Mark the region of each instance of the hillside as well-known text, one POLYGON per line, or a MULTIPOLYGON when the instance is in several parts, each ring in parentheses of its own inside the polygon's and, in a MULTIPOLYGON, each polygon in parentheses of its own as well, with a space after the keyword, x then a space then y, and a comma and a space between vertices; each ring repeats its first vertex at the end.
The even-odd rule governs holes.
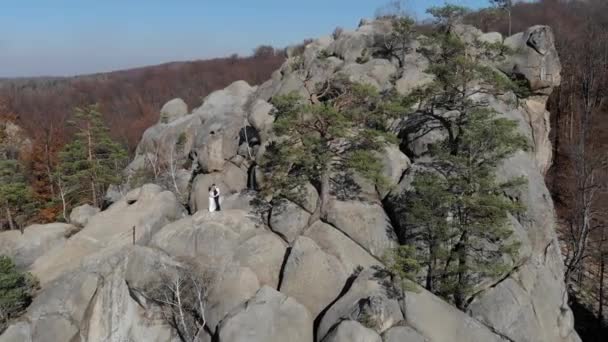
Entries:
POLYGON ((206 96, 200 106, 185 108, 177 98, 164 106, 163 116, 145 131, 125 172, 126 180, 108 192, 108 208, 76 207, 69 222, 27 227, 23 235, 16 231, 2 232, 0 249, 39 279, 41 288, 22 318, 11 321, 0 341, 94 341, 343 342, 347 341, 512 342, 538 341, 579 342, 563 279, 564 267, 556 234, 552 199, 543 179, 552 155, 546 101, 561 81, 561 66, 552 29, 538 24, 508 37, 452 22, 454 7, 436 12, 436 25, 428 36, 413 34, 411 20, 394 18, 361 21, 359 28, 316 39, 301 49, 287 49, 288 59, 259 87, 240 80, 206 96), (221 211, 209 212, 213 184, 219 186, 221 211))
POLYGON ((4 110, 18 116, 18 123, 33 137, 42 137, 49 134, 62 142, 69 134, 66 130, 66 121, 76 107, 99 103, 105 118, 111 129, 113 136, 133 150, 145 129, 158 120, 159 110, 168 99, 181 97, 191 108, 199 103, 210 92, 225 87, 234 81, 242 79, 252 84, 259 84, 270 77, 271 73, 283 62, 284 57, 278 53, 263 53, 250 57, 236 57, 187 62, 178 62, 100 74, 87 75, 65 78, 38 78, 0 79, 0 104, 4 104, 4 110))

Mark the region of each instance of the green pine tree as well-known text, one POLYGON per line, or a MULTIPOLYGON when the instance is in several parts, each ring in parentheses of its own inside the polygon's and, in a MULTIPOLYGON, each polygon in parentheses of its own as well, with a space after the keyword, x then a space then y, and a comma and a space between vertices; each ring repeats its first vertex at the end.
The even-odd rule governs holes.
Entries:
POLYGON ((6 256, 0 256, 0 334, 6 328, 8 321, 17 317, 23 313, 32 300, 33 293, 38 285, 37 281, 32 275, 18 271, 12 260, 6 256))
POLYGON ((127 152, 122 146, 112 140, 97 105, 92 105, 82 108, 77 108, 70 124, 75 130, 74 138, 70 143, 66 144, 59 154, 59 162, 55 177, 60 189, 60 195, 65 209, 70 203, 75 205, 84 202, 89 202, 95 206, 100 206, 103 196, 109 185, 119 183, 122 178, 122 172, 127 160, 127 152))
POLYGON ((500 44, 489 44, 478 42, 464 42, 451 28, 466 11, 460 7, 448 6, 430 10, 437 18, 439 30, 424 41, 421 51, 431 62, 427 72, 435 76, 432 84, 413 91, 409 102, 415 102, 411 132, 416 132, 425 126, 427 130, 442 130, 445 134, 445 138, 430 146, 425 170, 417 173, 412 181, 412 190, 404 193, 397 213, 401 222, 399 234, 403 243, 415 249, 402 258, 415 259, 424 271, 415 275, 416 279, 429 290, 451 301, 459 308, 464 310, 476 285, 484 279, 497 277, 505 273, 517 257, 518 243, 513 240, 507 214, 522 211, 522 207, 505 196, 505 191, 525 185, 525 179, 513 179, 501 182, 496 179, 495 173, 500 163, 517 151, 527 149, 527 139, 517 131, 517 123, 500 117, 489 105, 489 99, 517 89, 512 81, 495 69, 491 64, 511 52, 500 44))
MULTIPOLYGON (((297 95, 291 94, 273 99, 276 119, 273 128, 276 140, 268 146, 261 165, 267 174, 264 190, 267 194, 272 190, 275 196, 293 197, 298 195, 297 191, 305 181, 318 185, 322 203, 326 203, 330 193, 330 187, 337 182, 349 183, 351 172, 355 171, 375 183, 382 185, 381 164, 374 152, 381 150, 384 143, 391 140, 390 136, 383 130, 388 113, 380 109, 381 97, 372 87, 348 82, 343 80, 338 80, 327 86, 319 104, 304 103, 297 95), (337 177, 331 177, 339 173, 346 176, 341 180, 337 177)), ((356 192, 355 188, 346 192, 356 192)))
POLYGON ((16 217, 24 217, 30 214, 33 208, 34 203, 31 189, 24 175, 22 168, 18 161, 9 159, 10 160, 0 160, 0 205, 3 209, 3 213, 10 229, 18 229, 17 225, 22 225, 23 223, 17 224, 16 217))

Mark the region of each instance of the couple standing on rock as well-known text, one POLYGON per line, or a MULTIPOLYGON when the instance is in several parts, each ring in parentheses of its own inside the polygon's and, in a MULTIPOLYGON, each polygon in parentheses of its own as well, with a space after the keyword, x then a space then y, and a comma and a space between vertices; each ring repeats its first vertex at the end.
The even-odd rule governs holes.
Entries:
POLYGON ((212 185, 209 189, 209 212, 219 211, 221 210, 220 203, 220 191, 218 187, 214 184, 212 184, 212 185))

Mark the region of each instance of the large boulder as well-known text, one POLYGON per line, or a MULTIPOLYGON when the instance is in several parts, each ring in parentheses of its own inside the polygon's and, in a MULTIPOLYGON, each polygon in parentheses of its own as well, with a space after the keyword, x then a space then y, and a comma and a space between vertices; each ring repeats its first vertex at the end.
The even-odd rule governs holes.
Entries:
POLYGON ((324 209, 326 213, 326 221, 341 231, 375 257, 380 258, 384 256, 385 251, 389 248, 394 247, 396 243, 396 237, 390 221, 382 207, 378 204, 355 201, 340 201, 332 198, 324 209))
POLYGON ((547 95, 551 93, 554 87, 558 86, 561 81, 561 66, 556 48, 553 32, 549 26, 538 25, 529 28, 525 31, 509 37, 505 40, 505 44, 515 51, 500 67, 505 73, 525 79, 533 92, 547 95))
POLYGON ((406 170, 410 167, 411 163, 408 157, 400 151, 398 147, 394 145, 387 145, 384 149, 384 153, 381 153, 381 159, 383 167, 382 170, 382 174, 388 182, 387 186, 379 191, 382 198, 385 198, 389 193, 401 180, 406 170))
POLYGON ((348 275, 342 264, 338 260, 335 256, 323 252, 315 242, 309 238, 302 236, 296 240, 292 248, 284 268, 283 279, 281 286, 280 291, 293 298, 307 307, 310 313, 315 317, 333 301, 337 298, 346 282, 348 275))
POLYGON ((224 89, 212 93, 205 98, 203 105, 193 111, 193 115, 199 117, 202 123, 197 135, 194 149, 200 166, 203 172, 208 173, 218 171, 222 171, 225 163, 237 154, 239 145, 239 134, 242 128, 246 126, 247 117, 245 111, 245 107, 255 89, 243 81, 238 81, 224 89))
POLYGON ((232 262, 252 270, 256 275, 261 285, 277 286, 281 267, 285 256, 286 244, 277 236, 271 233, 255 215, 243 210, 224 210, 219 212, 200 211, 194 215, 168 225, 154 236, 151 245, 161 249, 173 256, 180 257, 190 257, 205 268, 212 268, 219 270, 232 262))
POLYGON ((69 224, 57 223, 42 225, 33 225, 26 227, 22 233, 16 230, 0 232, 0 255, 6 255, 12 258, 18 268, 25 269, 35 262, 40 257, 54 250, 62 249, 66 242, 66 234, 75 227, 69 224))
POLYGON ((332 305, 324 314, 320 322, 317 333, 317 341, 321 341, 331 330, 338 323, 343 320, 354 320, 359 322, 379 334, 381 334, 405 319, 401 309, 399 291, 393 288, 391 278, 389 273, 379 268, 371 268, 362 271, 345 294, 332 305))
POLYGON ((254 296, 260 287, 260 284, 256 275, 250 268, 239 266, 238 263, 229 263, 214 272, 216 276, 213 280, 213 284, 210 289, 207 295, 208 309, 207 322, 213 332, 225 316, 240 305, 254 296))
POLYGON ((418 53, 412 53, 405 56, 403 63, 403 71, 400 78, 395 82, 395 90, 400 94, 406 96, 410 94, 416 88, 425 86, 434 80, 434 76, 425 72, 428 67, 429 63, 425 57, 418 53))
POLYGON ((311 215, 305 210, 298 205, 288 200, 280 200, 272 209, 269 221, 270 228, 276 233, 283 237, 288 243, 292 243, 308 225, 309 220, 311 215))
POLYGON ((231 313, 220 325, 218 335, 218 342, 257 342, 280 341, 309 342, 313 340, 313 319, 305 307, 292 298, 288 297, 273 289, 265 286, 258 291, 253 298, 231 313))
POLYGON ((393 76, 397 71, 397 69, 390 61, 383 59, 373 59, 363 64, 353 63, 346 66, 339 72, 347 77, 349 81, 357 83, 369 85, 380 91, 388 89, 392 87, 391 80, 393 76))
POLYGON ((428 342, 428 340, 414 329, 408 326, 396 326, 386 331, 382 336, 383 342, 428 342))
POLYGON ((407 319, 407 324, 432 342, 449 342, 456 341, 479 342, 506 342, 502 337, 494 333, 483 324, 439 298, 427 291, 420 288, 415 291, 405 293, 405 316, 407 319))
POLYGON ((356 321, 346 320, 338 324, 327 336, 322 342, 382 342, 382 338, 373 330, 365 327, 356 321))
POLYGON ((160 123, 168 123, 180 118, 188 114, 188 106, 181 98, 176 98, 171 100, 164 104, 160 111, 160 123))
POLYGON ((275 288, 279 287, 279 279, 283 261, 286 253, 286 245, 277 235, 269 232, 262 232, 248 239, 235 250, 234 259, 244 266, 253 270, 259 280, 260 285, 266 285, 275 288))
POLYGON ((131 191, 122 199, 111 206, 106 210, 92 217, 84 228, 66 242, 64 248, 56 249, 36 261, 31 268, 32 273, 37 276, 42 284, 49 282, 66 272, 77 269, 85 257, 109 247, 116 248, 132 244, 134 238, 136 243, 144 244, 148 242, 154 234, 167 224, 180 218, 184 215, 184 210, 173 193, 162 190, 159 186, 150 184, 131 191))
POLYGON ((344 266, 346 272, 349 276, 355 272, 358 268, 368 268, 372 266, 377 266, 381 265, 380 261, 374 257, 343 233, 337 229, 321 221, 317 221, 306 230, 304 235, 315 241, 315 242, 323 252, 336 257, 344 266))
POLYGON ((274 121, 274 116, 272 112, 274 108, 271 104, 263 100, 258 99, 254 102, 250 111, 248 115, 248 120, 251 125, 258 133, 263 141, 266 140, 271 129, 274 121))
POLYGON ((88 204, 84 204, 73 209, 70 214, 69 219, 70 217, 70 223, 82 227, 86 226, 90 218, 100 212, 100 209, 92 206, 88 204))

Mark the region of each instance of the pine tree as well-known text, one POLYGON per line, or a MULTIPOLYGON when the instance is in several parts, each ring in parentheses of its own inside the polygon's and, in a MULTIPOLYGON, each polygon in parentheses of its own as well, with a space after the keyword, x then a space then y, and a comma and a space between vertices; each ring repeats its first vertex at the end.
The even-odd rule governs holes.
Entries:
POLYGON ((294 197, 304 182, 311 182, 319 187, 322 205, 329 199, 331 185, 342 181, 330 175, 340 173, 348 179, 353 171, 377 184, 382 184, 383 180, 380 174, 381 164, 374 152, 380 150, 383 143, 392 140, 384 131, 387 113, 381 110, 379 94, 370 86, 355 84, 342 80, 327 84, 319 103, 305 103, 296 95, 291 94, 273 99, 276 119, 273 128, 276 140, 267 147, 262 166, 268 175, 264 188, 266 192, 273 191, 276 196, 294 197))
POLYGON ((431 10, 438 18, 440 30, 428 37, 421 52, 431 61, 427 72, 435 76, 432 84, 416 90, 410 96, 417 105, 410 116, 416 118, 412 133, 420 130, 421 121, 427 130, 442 130, 446 137, 431 145, 428 152, 429 162, 424 164, 426 168, 415 175, 412 184, 413 190, 403 193, 401 207, 398 211, 404 224, 399 234, 406 245, 415 247, 415 256, 407 256, 415 259, 425 272, 418 275, 418 281, 431 291, 453 302, 459 308, 465 310, 475 285, 484 279, 498 277, 508 270, 509 262, 517 257, 518 243, 511 238, 512 232, 508 220, 508 213, 517 213, 523 208, 504 195, 506 190, 523 186, 525 179, 513 179, 502 182, 497 181, 495 173, 500 163, 517 151, 527 149, 527 139, 517 131, 517 122, 498 117, 498 113, 490 107, 488 98, 504 94, 518 87, 492 67, 492 63, 510 52, 499 44, 485 44, 477 41, 465 42, 451 29, 463 10, 450 6, 431 10))
POLYGON ((103 196, 109 185, 120 182, 122 171, 127 159, 127 154, 123 146, 111 140, 107 127, 103 124, 102 116, 97 105, 92 105, 84 108, 77 108, 70 124, 76 130, 73 140, 65 146, 59 154, 59 162, 55 177, 64 209, 64 217, 66 213, 66 208, 70 203, 77 204, 86 201, 100 207, 103 196))
MULTIPOLYGON (((3 209, 3 213, 8 224, 11 230, 18 228, 16 222, 16 217, 20 216, 23 217, 31 213, 34 202, 33 202, 31 190, 24 175, 22 168, 17 160, 0 160, 0 205, 3 209)), ((21 221, 20 227, 23 223, 21 221)))
POLYGON ((32 275, 18 271, 12 260, 6 256, 0 256, 0 334, 5 329, 9 320, 18 317, 32 301, 32 295, 38 284, 36 280, 32 275))

